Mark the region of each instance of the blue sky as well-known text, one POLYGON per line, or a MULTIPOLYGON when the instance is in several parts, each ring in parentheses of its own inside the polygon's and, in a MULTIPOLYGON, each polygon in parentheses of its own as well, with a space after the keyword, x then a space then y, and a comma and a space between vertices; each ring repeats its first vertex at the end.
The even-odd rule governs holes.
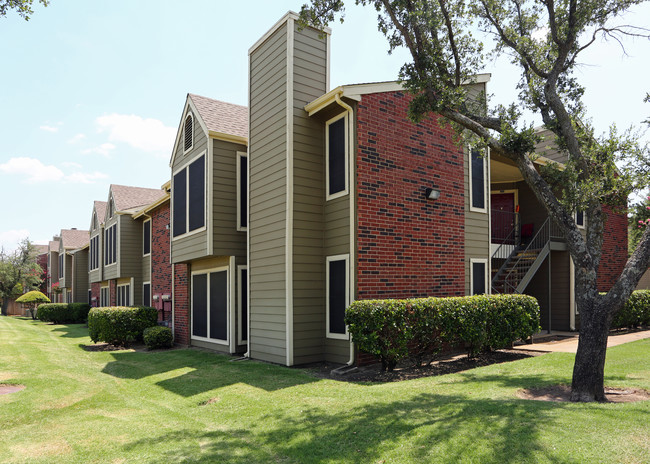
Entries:
MULTIPOLYGON (((0 139, 0 246, 11 249, 19 238, 26 236, 38 243, 45 243, 62 228, 88 229, 93 200, 106 200, 110 183, 157 188, 170 178, 168 161, 187 92, 240 104, 247 105, 247 52, 250 46, 288 10, 298 11, 303 0, 178 1, 166 0, 97 0, 87 1, 53 0, 47 9, 38 4, 29 23, 12 12, 0 20, 0 125, 3 135, 0 139)), ((578 72, 588 87, 584 100, 597 128, 604 131, 612 121, 623 127, 638 123, 650 115, 650 105, 641 102, 648 90, 650 41, 626 41, 627 56, 613 43, 599 43, 581 59, 584 64, 578 72)), ((345 23, 332 25, 331 86, 396 79, 400 66, 409 58, 403 50, 388 56, 386 40, 376 29, 376 13, 370 8, 353 7, 350 0, 345 23)), ((488 88, 498 102, 507 103, 516 97, 517 71, 504 59, 489 63, 485 71, 493 74, 488 88)), ((646 2, 625 19, 650 18, 650 5, 646 2)))

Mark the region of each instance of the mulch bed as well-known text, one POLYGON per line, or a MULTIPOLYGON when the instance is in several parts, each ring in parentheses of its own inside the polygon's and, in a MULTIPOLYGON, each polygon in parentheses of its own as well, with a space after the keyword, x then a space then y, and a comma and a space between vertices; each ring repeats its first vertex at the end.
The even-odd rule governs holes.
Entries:
POLYGON ((24 385, 2 384, 0 384, 0 395, 7 394, 15 393, 16 392, 21 391, 26 388, 24 385))
POLYGON ((538 352, 515 350, 499 350, 488 353, 484 353, 475 358, 469 359, 466 354, 455 353, 432 363, 428 366, 416 368, 405 362, 401 363, 391 372, 380 372, 380 364, 374 364, 360 367, 344 375, 332 373, 332 370, 341 366, 328 363, 318 363, 305 367, 318 377, 350 382, 393 382, 447 374, 459 372, 483 366, 513 361, 543 354, 538 352))
MULTIPOLYGON (((571 390, 570 386, 564 385, 554 385, 543 387, 520 390, 516 395, 522 399, 542 401, 561 402, 570 402, 571 390)), ((650 392, 645 390, 632 388, 626 389, 610 387, 605 387, 605 394, 607 402, 618 403, 623 403, 650 400, 650 392)))
POLYGON ((114 345, 102 342, 92 344, 80 344, 79 346, 86 351, 95 352, 101 352, 124 351, 146 352, 150 353, 164 351, 168 351, 183 348, 179 346, 175 346, 171 348, 155 349, 149 349, 142 343, 135 343, 123 346, 114 345))

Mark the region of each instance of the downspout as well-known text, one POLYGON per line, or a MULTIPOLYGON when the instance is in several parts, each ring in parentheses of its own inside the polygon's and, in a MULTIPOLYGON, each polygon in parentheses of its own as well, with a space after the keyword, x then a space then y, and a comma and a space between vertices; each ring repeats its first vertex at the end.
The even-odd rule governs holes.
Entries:
MULTIPOLYGON (((353 178, 354 156, 354 145, 352 125, 353 117, 353 108, 341 100, 340 93, 335 94, 335 102, 348 112, 348 127, 346 128, 348 133, 348 174, 349 189, 350 209, 350 252, 349 269, 350 275, 348 280, 350 281, 350 291, 354 294, 354 274, 355 264, 354 241, 355 236, 354 229, 355 220, 354 207, 354 194, 352 178, 353 178)), ((344 367, 348 367, 354 365, 354 343, 350 337, 350 347, 349 360, 344 367)))

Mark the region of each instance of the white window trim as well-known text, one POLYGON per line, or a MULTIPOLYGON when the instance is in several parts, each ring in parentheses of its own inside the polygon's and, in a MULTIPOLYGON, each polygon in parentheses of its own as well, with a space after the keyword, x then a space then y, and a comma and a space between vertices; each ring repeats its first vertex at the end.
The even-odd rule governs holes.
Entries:
POLYGON ((143 223, 143 228, 142 232, 143 238, 142 236, 143 250, 143 257, 149 256, 151 255, 152 241, 152 223, 151 219, 146 219, 143 223), (144 225, 148 222, 149 224, 149 253, 144 253, 144 225))
POLYGON ((325 122, 325 165, 326 177, 325 181, 326 199, 327 201, 348 195, 349 193, 349 176, 348 161, 350 156, 349 149, 349 122, 348 111, 334 117, 325 122), (345 175, 345 189, 339 192, 332 194, 329 191, 330 186, 329 159, 329 126, 340 119, 344 119, 344 147, 345 153, 344 157, 345 175))
MULTIPOLYGON (((248 297, 242 293, 242 270, 248 270, 248 265, 238 265, 237 268, 237 341, 238 345, 247 345, 248 341, 243 341, 242 325, 243 321, 242 312, 243 308, 242 307, 243 299, 248 297)), ((246 336, 248 337, 248 333, 246 336)))
POLYGON ((247 231, 247 226, 242 226, 241 221, 241 214, 242 208, 246 208, 246 213, 248 218, 248 202, 247 200, 246 205, 242 205, 241 192, 241 158, 246 157, 248 160, 248 155, 246 152, 242 152, 238 151, 236 154, 237 159, 236 166, 236 173, 237 207, 236 230, 239 231, 247 231))
MULTIPOLYGON (((230 270, 229 266, 220 266, 214 268, 191 272, 190 277, 190 285, 191 289, 190 300, 190 339, 221 345, 229 346, 231 334, 230 327, 230 320, 231 316, 229 310, 227 313, 226 325, 227 329, 226 339, 224 340, 210 338, 210 312, 208 307, 207 315, 207 319, 206 323, 208 332, 208 337, 195 336, 193 333, 193 324, 194 320, 193 313, 193 294, 194 290, 193 279, 195 275, 208 274, 207 295, 207 300, 209 305, 210 297, 210 278, 209 273, 216 272, 227 271, 226 280, 230 283, 230 270)), ((227 285, 227 302, 226 306, 230 308, 231 299, 230 290, 230 285, 227 285)))
POLYGON ((329 309, 330 297, 329 293, 330 275, 330 262, 335 261, 345 261, 346 277, 346 289, 345 294, 346 307, 350 305, 350 271, 349 266, 350 258, 350 254, 342 254, 338 255, 326 256, 326 285, 325 289, 326 297, 326 337, 332 339, 348 340, 349 338, 348 326, 345 325, 345 334, 333 333, 330 332, 330 320, 329 309))
POLYGON ((104 307, 110 306, 111 302, 110 301, 110 285, 108 286, 101 286, 100 289, 100 297, 99 306, 104 307), (104 302, 102 298, 102 294, 104 289, 106 289, 108 300, 107 304, 104 304, 104 302))
POLYGON ((188 111, 185 116, 183 120, 183 135, 182 139, 183 147, 183 155, 191 151, 194 147, 193 143, 194 139, 195 127, 193 114, 189 111, 188 111), (185 150, 185 133, 186 123, 188 118, 190 118, 192 122, 192 131, 191 144, 189 148, 185 150))
POLYGON ((129 295, 129 306, 133 306, 134 305, 133 298, 133 290, 131 284, 132 283, 127 283, 123 284, 120 284, 116 286, 116 302, 117 306, 124 306, 123 301, 120 305, 119 299, 120 295, 119 291, 121 287, 129 287, 128 291, 129 295))
POLYGON ((152 292, 151 283, 150 281, 146 281, 142 283, 142 305, 144 305, 145 285, 149 285, 149 305, 151 308, 152 298, 152 292))
MULTIPOLYGON (((93 236, 90 237, 89 246, 89 263, 92 263, 91 253, 91 246, 92 242, 96 237, 97 239, 97 249, 98 247, 99 249, 101 240, 99 239, 100 233, 98 233, 93 236)), ((96 267, 94 268, 90 268, 90 272, 95 271, 99 269, 101 265, 100 264, 103 258, 103 255, 98 251, 98 262, 96 267)))
POLYGON ((491 286, 488 280, 488 259, 482 258, 470 258, 470 279, 469 286, 470 296, 474 295, 473 283, 474 281, 474 272, 473 267, 474 263, 481 263, 485 265, 484 279, 484 283, 486 291, 485 295, 491 294, 491 286))
POLYGON ((173 229, 174 225, 173 217, 174 213, 173 209, 174 201, 174 188, 172 188, 170 208, 172 216, 170 221, 171 239, 173 241, 191 236, 198 233, 204 232, 207 228, 208 219, 207 212, 208 189, 205 187, 208 185, 207 150, 204 150, 192 158, 184 162, 181 167, 178 168, 172 172, 172 186, 174 176, 186 168, 186 232, 189 228, 189 166, 191 164, 202 156, 205 156, 204 161, 204 226, 174 237, 174 233, 173 229))
POLYGON ((468 184, 469 190, 469 209, 471 212, 488 213, 488 209, 489 201, 487 192, 489 191, 488 186, 487 167, 488 155, 486 152, 486 156, 482 157, 483 165, 483 176, 484 184, 483 188, 484 192, 484 208, 473 207, 472 170, 472 146, 468 146, 468 184))
POLYGON ((586 223, 586 216, 584 211, 582 211, 583 215, 583 221, 582 225, 578 224, 577 219, 578 212, 577 210, 574 214, 574 222, 575 222, 578 229, 585 229, 586 223))

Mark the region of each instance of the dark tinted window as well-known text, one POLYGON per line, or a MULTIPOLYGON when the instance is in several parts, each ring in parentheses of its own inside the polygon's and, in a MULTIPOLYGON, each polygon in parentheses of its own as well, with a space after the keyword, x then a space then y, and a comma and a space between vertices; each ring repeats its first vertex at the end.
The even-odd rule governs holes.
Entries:
POLYGON ((247 314, 248 310, 247 306, 248 302, 247 296, 248 292, 247 287, 248 283, 247 276, 247 269, 242 269, 241 274, 241 280, 240 284, 241 292, 241 335, 242 341, 247 341, 247 333, 248 329, 247 325, 248 321, 248 317, 247 314))
POLYGON ((472 183, 471 187, 472 191, 472 206, 476 208, 485 208, 485 184, 484 159, 479 151, 475 149, 471 149, 471 179, 472 183))
POLYGON ((576 224, 580 226, 584 226, 584 212, 582 211, 578 211, 576 214, 576 224))
POLYGON ((329 328, 330 333, 345 334, 345 327, 344 319, 346 304, 346 260, 329 261, 329 328))
POLYGON ((207 307, 208 303, 207 298, 207 274, 194 275, 192 279, 192 334, 196 336, 207 337, 207 307))
POLYGON ((329 125, 328 145, 329 149, 328 157, 329 183, 328 187, 330 196, 331 195, 345 190, 346 185, 345 170, 345 118, 342 118, 329 125))
POLYGON ((150 301, 151 288, 150 284, 144 284, 143 287, 143 305, 146 306, 151 306, 151 299, 150 301))
POLYGON ((473 262, 472 265, 473 278, 472 287, 472 294, 476 295, 486 294, 485 276, 486 264, 481 262, 473 262))
POLYGON ((186 190, 187 186, 186 173, 186 168, 173 176, 173 207, 172 211, 173 217, 173 236, 183 235, 186 231, 186 190))
POLYGON ((216 272, 210 273, 210 338, 222 340, 227 340, 227 278, 227 271, 216 272))
POLYGON ((188 204, 189 214, 189 231, 203 227, 205 224, 205 167, 204 159, 206 157, 202 156, 189 166, 189 200, 188 204))
POLYGON ((143 254, 149 254, 151 250, 151 221, 146 221, 143 225, 143 254))

